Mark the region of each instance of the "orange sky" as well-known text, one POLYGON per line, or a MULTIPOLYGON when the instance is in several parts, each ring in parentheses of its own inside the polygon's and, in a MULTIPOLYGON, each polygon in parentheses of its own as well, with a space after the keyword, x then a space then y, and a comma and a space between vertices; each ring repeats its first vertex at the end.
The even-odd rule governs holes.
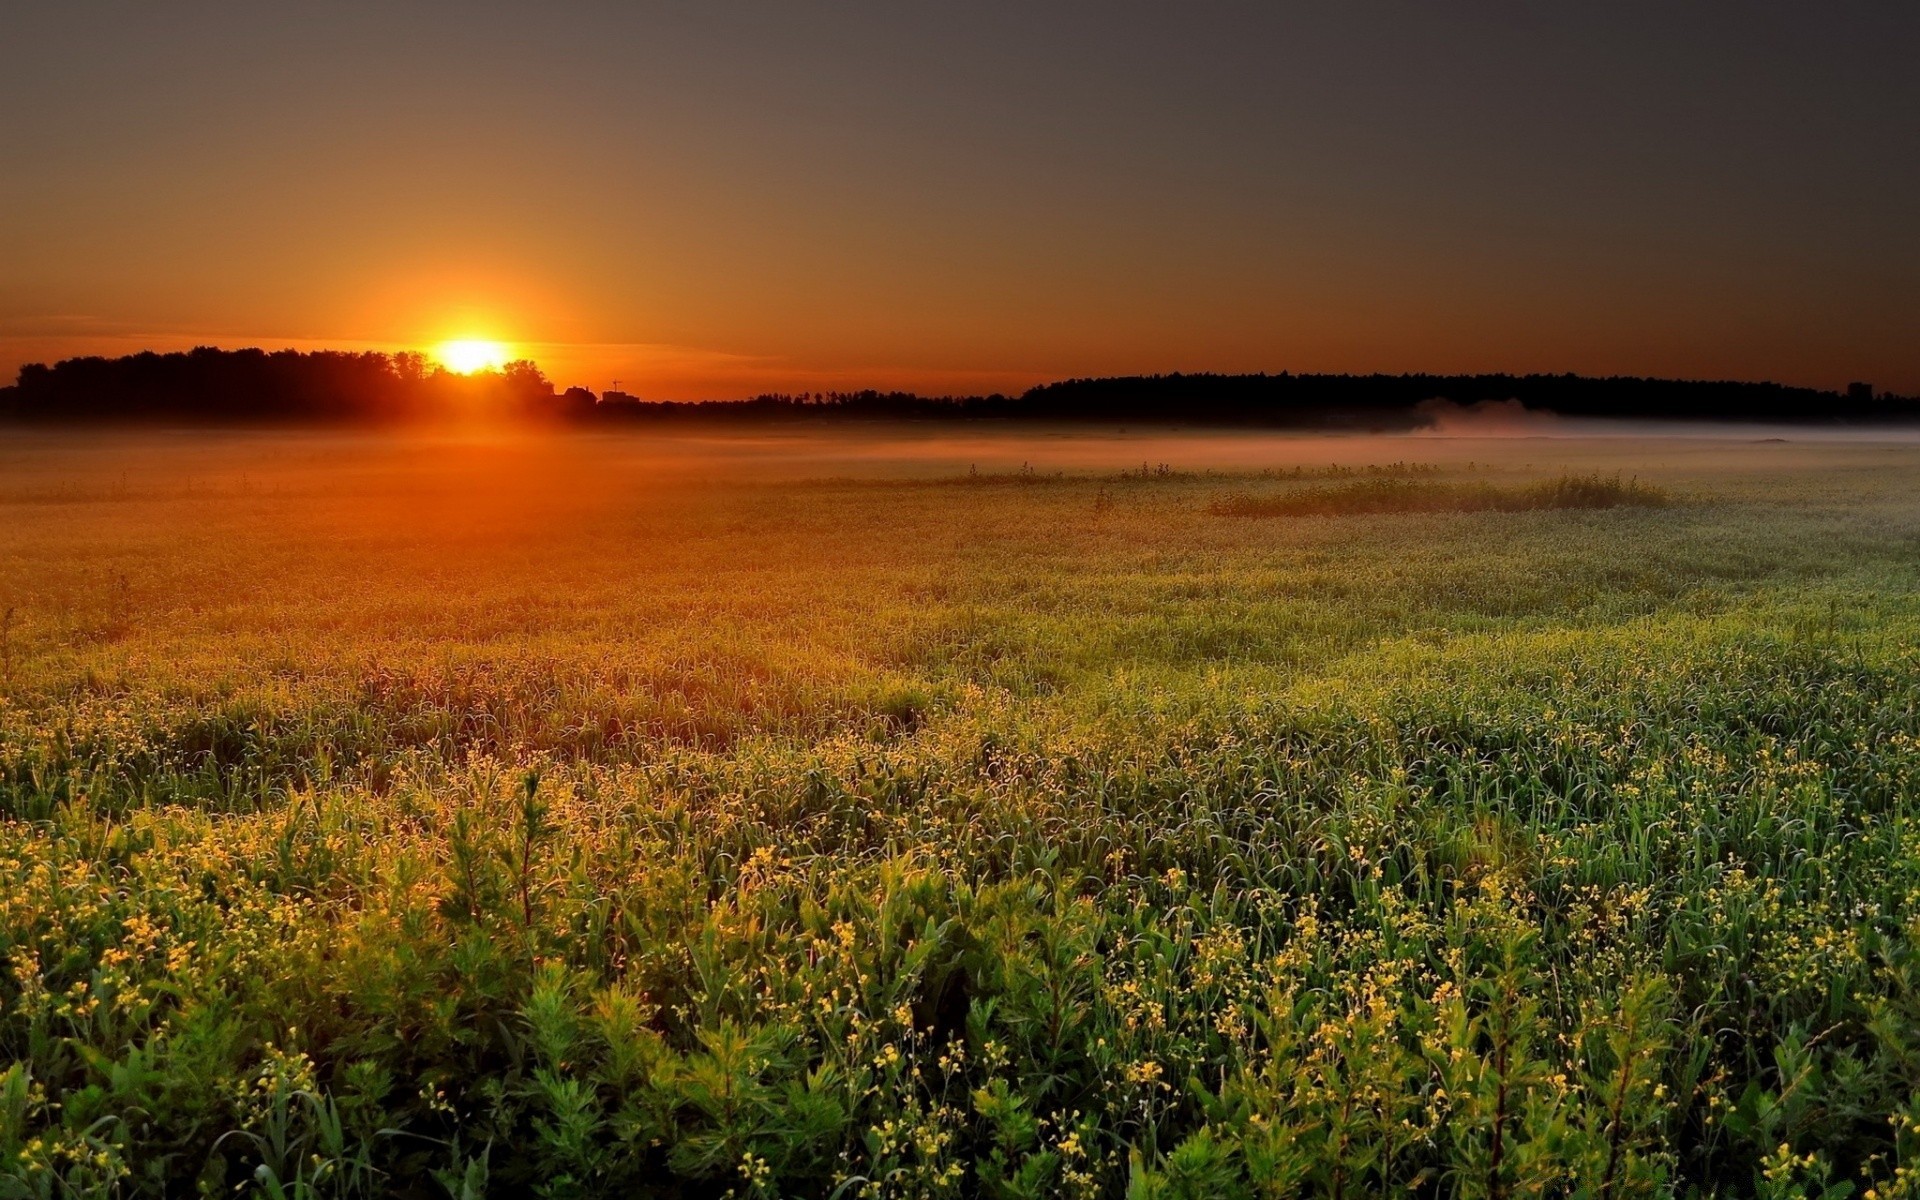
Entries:
POLYGON ((463 335, 502 339, 567 383, 677 399, 867 386, 978 393, 1072 375, 1171 370, 1565 371, 1755 378, 1835 387, 1853 378, 1920 394, 1920 243, 1910 209, 1920 162, 1920 80, 1905 61, 1920 29, 1911 5, 1750 5, 1736 22, 1700 8, 1603 6, 1583 15, 1495 4, 1306 6, 1282 15, 1247 6, 823 6, 385 5, 56 5, 0 18, 15 60, 0 82, 0 375, 24 361, 201 344, 404 349, 463 335))

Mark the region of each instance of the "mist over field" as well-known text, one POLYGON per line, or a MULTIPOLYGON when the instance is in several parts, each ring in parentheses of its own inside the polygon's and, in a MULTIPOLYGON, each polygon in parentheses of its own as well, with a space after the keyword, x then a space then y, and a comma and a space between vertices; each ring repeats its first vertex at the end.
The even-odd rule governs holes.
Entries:
POLYGON ((1716 465, 1755 470, 1836 463, 1835 446, 1855 445, 1893 456, 1920 443, 1920 427, 1792 426, 1575 419, 1496 407, 1437 413, 1434 426, 1405 434, 1325 433, 1144 425, 1034 427, 993 423, 860 422, 827 427, 689 425, 602 434, 486 426, 408 431, 266 430, 14 429, 0 446, 1 490, 15 494, 139 484, 150 489, 243 486, 352 490, 352 480, 383 481, 380 486, 469 479, 489 492, 545 491, 550 500, 652 486, 666 479, 748 483, 815 478, 914 478, 1013 473, 1096 475, 1159 470, 1234 473, 1423 462, 1452 467, 1679 471, 1716 465))

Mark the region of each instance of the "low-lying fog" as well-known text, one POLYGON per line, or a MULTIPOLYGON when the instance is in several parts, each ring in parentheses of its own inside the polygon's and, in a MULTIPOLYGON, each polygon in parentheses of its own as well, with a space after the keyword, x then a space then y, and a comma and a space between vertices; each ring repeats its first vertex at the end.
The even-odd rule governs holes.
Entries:
MULTIPOLYGON (((786 426, 664 424, 605 431, 0 430, 0 608, 45 588, 75 546, 131 564, 174 555, 178 540, 281 545, 277 553, 320 553, 331 562, 349 545, 369 563, 515 562, 526 556, 605 553, 624 563, 640 544, 671 555, 676 529, 763 528, 803 536, 779 524, 782 512, 819 512, 823 497, 850 489, 869 491, 832 500, 882 520, 898 505, 951 504, 963 530, 973 494, 963 481, 909 501, 894 485, 989 476, 1003 489, 1021 473, 1083 479, 1090 506, 1096 478, 1137 504, 1187 506, 1206 523, 1206 495, 1290 485, 1253 476, 1401 463, 1514 483, 1566 473, 1620 475, 1686 496, 1764 503, 1785 492, 1847 508, 1870 505, 1905 528, 1920 529, 1920 437, 1915 431, 1631 426, 1565 422, 1547 431, 1448 427, 1421 434, 1323 435, 1240 429, 827 422, 786 426), (1146 467, 1150 479, 1123 485, 1117 477, 1146 467)), ((110 584, 91 577, 73 586, 89 595, 110 584)), ((1052 500, 1033 509, 1036 521, 1060 509, 1052 500)), ((1004 495, 980 511, 1007 512, 1004 495)))
POLYGON ((1197 427, 850 422, 791 425, 666 424, 601 431, 393 431, 0 429, 0 503, 70 500, 182 490, 350 493, 418 487, 522 493, 554 489, 578 495, 669 482, 767 482, 830 478, 874 479, 1034 473, 1107 474, 1148 470, 1250 472, 1411 463, 1529 471, 1758 472, 1891 459, 1907 462, 1920 446, 1920 429, 1634 423, 1487 412, 1482 406, 1417 433, 1350 434, 1197 427))

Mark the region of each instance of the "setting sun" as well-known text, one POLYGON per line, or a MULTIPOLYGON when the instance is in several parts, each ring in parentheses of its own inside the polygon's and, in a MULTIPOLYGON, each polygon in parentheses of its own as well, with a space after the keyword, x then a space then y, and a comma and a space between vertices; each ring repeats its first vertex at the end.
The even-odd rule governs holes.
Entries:
POLYGON ((465 374, 486 370, 496 370, 504 366, 510 358, 505 344, 496 341, 475 339, 461 339, 441 343, 434 351, 435 358, 450 371, 465 374))

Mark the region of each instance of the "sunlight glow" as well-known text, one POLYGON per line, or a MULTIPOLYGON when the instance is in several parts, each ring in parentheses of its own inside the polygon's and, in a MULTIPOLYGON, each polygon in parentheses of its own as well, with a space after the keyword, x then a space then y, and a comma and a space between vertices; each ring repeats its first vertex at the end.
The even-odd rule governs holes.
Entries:
POLYGON ((479 339, 460 339, 444 342, 435 348, 434 357, 449 370, 461 374, 470 374, 485 370, 498 370, 509 361, 508 347, 501 342, 479 339))

